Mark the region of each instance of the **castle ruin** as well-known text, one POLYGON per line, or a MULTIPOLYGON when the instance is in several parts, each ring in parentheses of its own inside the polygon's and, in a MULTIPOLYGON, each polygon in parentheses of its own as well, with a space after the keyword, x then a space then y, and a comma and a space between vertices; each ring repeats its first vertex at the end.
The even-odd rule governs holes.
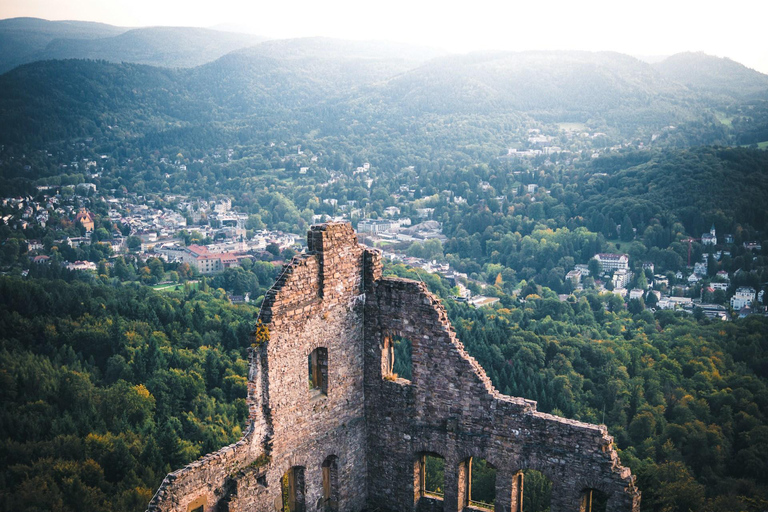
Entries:
POLYGON ((459 341, 439 300, 420 282, 382 276, 381 253, 359 245, 352 227, 344 222, 313 226, 308 235, 308 251, 293 258, 265 299, 262 311, 263 323, 253 336, 248 381, 249 420, 243 439, 166 476, 147 512, 276 511, 467 511, 490 508, 472 499, 472 459, 482 459, 496 471, 494 511, 522 512, 525 489, 524 470, 537 469, 552 482, 550 512, 592 512, 593 491, 604 497, 602 508, 608 511, 639 512, 640 495, 629 469, 622 466, 606 428, 538 412, 534 401, 502 395, 459 341), (409 338, 412 352, 411 380, 393 374, 393 339, 409 338), (439 458, 444 467, 442 492, 430 492, 425 483, 426 457, 439 458))

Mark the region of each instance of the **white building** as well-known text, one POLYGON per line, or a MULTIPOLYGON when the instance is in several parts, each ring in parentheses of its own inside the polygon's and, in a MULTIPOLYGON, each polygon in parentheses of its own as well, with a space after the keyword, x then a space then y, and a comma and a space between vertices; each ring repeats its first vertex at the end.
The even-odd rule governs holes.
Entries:
POLYGON ((731 307, 735 310, 740 310, 746 306, 751 306, 755 299, 756 292, 754 288, 750 287, 739 287, 736 291, 735 295, 731 298, 730 303, 731 307))
POLYGON ((357 231, 360 233, 371 233, 373 234, 397 230, 399 225, 398 221, 370 219, 365 219, 358 223, 357 231))
POLYGON ((628 260, 629 262, 629 256, 625 254, 598 253, 594 257, 601 265, 602 271, 607 273, 618 270, 629 270, 628 260))
POLYGON ((570 271, 565 275, 566 279, 571 281, 574 286, 577 286, 581 281, 582 275, 582 271, 578 269, 575 269, 570 271))
POLYGON ((717 245, 717 241, 716 232, 714 223, 711 228, 709 233, 704 233, 701 237, 701 241, 702 245, 710 245, 712 246, 717 245))
POLYGON ((615 271, 612 278, 612 282, 614 289, 619 288, 625 288, 627 284, 628 284, 632 277, 632 273, 626 269, 622 268, 615 271))

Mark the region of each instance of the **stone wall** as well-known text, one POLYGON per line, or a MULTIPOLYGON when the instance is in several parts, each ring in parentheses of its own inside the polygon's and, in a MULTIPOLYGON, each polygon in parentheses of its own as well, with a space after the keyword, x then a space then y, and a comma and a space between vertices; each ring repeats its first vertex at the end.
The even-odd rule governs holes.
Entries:
POLYGON ((249 379, 249 425, 244 439, 167 476, 149 507, 149 511, 189 512, 202 504, 204 511, 273 511, 282 508, 281 478, 292 468, 299 468, 297 481, 304 482, 299 498, 306 510, 323 510, 331 504, 341 511, 380 510, 460 510, 465 503, 464 461, 471 457, 483 457, 497 469, 496 511, 517 511, 517 470, 539 469, 553 481, 552 511, 580 510, 581 491, 591 487, 609 495, 608 510, 639 511, 639 495, 628 469, 621 466, 606 429, 537 412, 535 402, 498 393, 478 363, 468 355, 452 329, 444 308, 421 282, 382 277, 380 253, 360 247, 350 224, 331 223, 313 227, 308 236, 308 250, 288 264, 265 300, 261 318, 270 331, 266 342, 254 338, 249 379), (445 459, 445 498, 421 497, 418 481, 418 461, 421 453, 437 454, 445 459), (384 338, 396 334, 412 341, 412 381, 386 375, 384 338), (311 389, 312 353, 327 355, 326 387, 311 389), (323 502, 323 483, 329 461, 334 461, 332 502, 323 502))
POLYGON ((606 428, 537 412, 535 402, 498 393, 481 367, 465 350, 453 331, 444 308, 422 283, 401 279, 384 278, 376 282, 373 297, 366 302, 366 412, 368 430, 368 452, 377 456, 369 456, 369 501, 386 504, 386 510, 412 510, 419 497, 414 485, 414 464, 420 453, 438 454, 445 459, 444 511, 460 510, 464 500, 460 493, 461 463, 470 457, 483 458, 497 469, 496 511, 517 510, 513 476, 522 469, 537 469, 553 482, 551 511, 579 510, 582 490, 596 489, 609 495, 608 510, 639 510, 639 494, 628 469, 621 466, 606 428), (412 380, 389 379, 382 375, 381 355, 384 337, 389 334, 404 336, 412 342, 412 380))

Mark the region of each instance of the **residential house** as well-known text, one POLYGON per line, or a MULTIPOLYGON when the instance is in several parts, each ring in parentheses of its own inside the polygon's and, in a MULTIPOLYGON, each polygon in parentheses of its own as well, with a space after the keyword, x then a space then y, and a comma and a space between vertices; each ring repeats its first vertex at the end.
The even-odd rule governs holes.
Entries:
POLYGON ((91 212, 87 211, 85 207, 81 207, 75 219, 75 223, 83 226, 88 233, 92 232, 94 228, 95 224, 95 217, 91 212))
POLYGON ((735 310, 740 310, 746 306, 751 306, 755 299, 756 292, 754 288, 750 287, 739 287, 733 297, 731 297, 730 302, 731 307, 735 310))

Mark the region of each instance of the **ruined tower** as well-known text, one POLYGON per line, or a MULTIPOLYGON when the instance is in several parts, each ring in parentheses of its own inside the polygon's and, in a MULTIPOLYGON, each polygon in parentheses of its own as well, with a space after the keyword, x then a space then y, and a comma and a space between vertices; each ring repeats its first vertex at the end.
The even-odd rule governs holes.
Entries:
POLYGON ((265 299, 262 314, 263 324, 253 336, 248 386, 249 422, 243 439, 168 475, 148 507, 148 512, 273 511, 288 508, 292 511, 335 510, 349 512, 365 510, 398 511, 468 511, 482 507, 471 500, 471 458, 481 458, 496 470, 494 510, 521 512, 524 483, 521 469, 537 469, 552 481, 551 511, 592 511, 592 492, 598 492, 607 499, 607 511, 638 512, 640 497, 629 469, 622 467, 605 426, 592 425, 537 412, 535 401, 501 395, 458 339, 439 300, 422 283, 404 279, 382 277, 380 253, 360 246, 349 223, 330 223, 312 227, 308 235, 308 251, 291 260, 265 299), (412 374, 409 381, 393 374, 393 340, 402 338, 411 340, 412 374), (441 458, 445 467, 442 493, 431 493, 425 486, 425 457, 441 458))

